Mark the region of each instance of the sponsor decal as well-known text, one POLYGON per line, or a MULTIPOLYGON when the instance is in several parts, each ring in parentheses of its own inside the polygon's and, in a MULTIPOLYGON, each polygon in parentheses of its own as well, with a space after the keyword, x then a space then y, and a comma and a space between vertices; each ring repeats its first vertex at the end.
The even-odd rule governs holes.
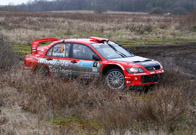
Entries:
POLYGON ((95 72, 99 71, 98 70, 97 67, 92 67, 92 71, 95 72))
POLYGON ((155 74, 155 72, 150 72, 150 74, 155 74))
POLYGON ((97 62, 89 61, 79 61, 79 66, 82 67, 97 67, 98 65, 98 63, 97 62))
POLYGON ((58 52, 55 53, 53 52, 52 56, 57 57, 64 57, 64 53, 58 52))
POLYGON ((38 59, 38 63, 43 63, 48 65, 52 65, 63 66, 69 66, 69 62, 64 60, 58 60, 54 59, 52 60, 48 60, 44 58, 36 58, 38 59))
POLYGON ((59 69, 55 69, 55 68, 50 69, 50 72, 57 73, 62 73, 66 75, 68 75, 72 74, 72 70, 64 69, 60 67, 59 69))

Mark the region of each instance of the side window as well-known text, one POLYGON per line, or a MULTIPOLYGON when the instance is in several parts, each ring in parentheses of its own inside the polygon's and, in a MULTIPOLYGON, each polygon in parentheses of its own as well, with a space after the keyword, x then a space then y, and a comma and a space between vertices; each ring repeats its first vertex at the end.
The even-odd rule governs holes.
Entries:
POLYGON ((84 45, 80 44, 73 44, 73 58, 79 59, 92 60, 93 60, 93 55, 96 55, 90 48, 84 45))
POLYGON ((57 57, 65 57, 65 58, 69 57, 70 44, 65 44, 61 43, 63 44, 58 44, 54 45, 51 49, 50 47, 50 51, 49 49, 46 55, 48 56, 57 57))

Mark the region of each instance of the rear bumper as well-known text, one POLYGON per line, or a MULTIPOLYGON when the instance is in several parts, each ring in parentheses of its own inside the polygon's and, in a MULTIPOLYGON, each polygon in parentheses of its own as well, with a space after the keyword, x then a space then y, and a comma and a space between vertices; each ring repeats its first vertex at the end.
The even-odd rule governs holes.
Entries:
POLYGON ((131 86, 146 85, 150 85, 158 83, 161 77, 164 72, 163 70, 157 70, 159 71, 155 71, 146 73, 134 73, 130 74, 130 73, 125 76, 125 86, 131 86))

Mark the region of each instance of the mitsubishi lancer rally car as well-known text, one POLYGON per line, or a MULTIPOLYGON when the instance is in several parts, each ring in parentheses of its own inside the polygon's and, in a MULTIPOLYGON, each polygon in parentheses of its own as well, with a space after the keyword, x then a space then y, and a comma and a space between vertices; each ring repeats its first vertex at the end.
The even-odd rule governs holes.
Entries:
POLYGON ((31 54, 26 55, 25 60, 25 64, 24 69, 34 72, 41 70, 42 74, 46 76, 73 79, 77 78, 80 79, 95 80, 93 79, 103 80, 110 89, 122 89, 126 87, 146 86, 150 86, 155 84, 159 82, 161 76, 164 72, 162 65, 158 61, 151 59, 138 56, 135 55, 128 50, 122 46, 116 43, 104 38, 95 37, 91 37, 88 39, 74 39, 60 40, 55 38, 41 39, 33 41, 31 48, 31 54), (54 41, 52 43, 46 46, 37 46, 41 43, 48 42, 54 41))

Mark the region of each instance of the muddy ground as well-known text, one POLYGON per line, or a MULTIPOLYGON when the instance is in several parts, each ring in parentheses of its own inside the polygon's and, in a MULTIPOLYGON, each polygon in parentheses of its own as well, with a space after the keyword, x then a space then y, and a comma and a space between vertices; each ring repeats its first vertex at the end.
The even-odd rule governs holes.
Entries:
POLYGON ((137 55, 154 59, 160 61, 163 66, 165 70, 166 71, 170 70, 174 70, 178 71, 184 75, 195 79, 196 77, 196 43, 189 43, 185 44, 181 44, 163 45, 146 45, 144 46, 142 45, 130 48, 131 51, 136 55, 137 55))

